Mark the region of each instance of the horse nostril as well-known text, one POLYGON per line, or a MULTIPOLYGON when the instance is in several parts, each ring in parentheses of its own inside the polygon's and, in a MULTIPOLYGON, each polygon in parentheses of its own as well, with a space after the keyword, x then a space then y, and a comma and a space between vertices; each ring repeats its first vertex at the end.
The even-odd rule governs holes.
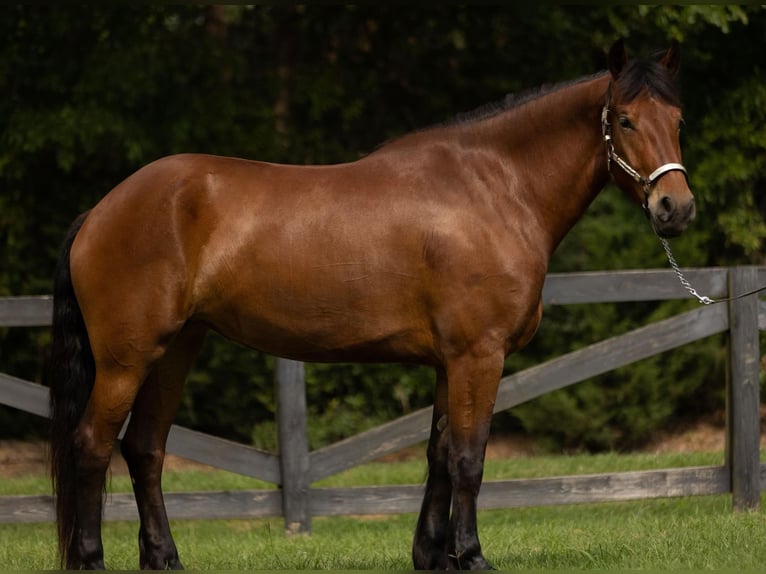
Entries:
POLYGON ((674 207, 674 203, 673 199, 669 196, 666 195, 666 196, 661 197, 660 202, 665 211, 670 212, 672 211, 674 207))

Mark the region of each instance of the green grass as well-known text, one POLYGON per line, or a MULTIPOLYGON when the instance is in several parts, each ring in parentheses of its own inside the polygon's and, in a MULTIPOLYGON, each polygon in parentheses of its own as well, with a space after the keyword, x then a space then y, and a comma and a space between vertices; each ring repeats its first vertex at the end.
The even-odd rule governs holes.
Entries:
MULTIPOLYGON (((485 554, 498 568, 520 570, 660 570, 669 569, 700 570, 727 569, 737 571, 761 569, 766 562, 766 512, 732 513, 728 495, 644 501, 488 511, 480 512, 479 525, 485 554)), ((281 570, 328 569, 355 570, 365 569, 410 570, 410 547, 416 516, 408 514, 388 517, 348 517, 314 518, 312 536, 285 536, 281 519, 210 521, 174 521, 172 526, 183 563, 189 569, 281 570)), ((716 464, 721 464, 721 453, 672 455, 617 455, 537 457, 488 462, 486 479, 543 476, 716 464)), ((54 532, 52 524, 0 525, 0 564, 9 569, 50 569, 56 566, 54 532)), ((319 486, 344 486, 368 484, 419 482, 424 476, 424 462, 365 465, 321 482, 319 486)), ((167 490, 188 490, 260 488, 263 483, 217 471, 169 472, 165 480, 167 490)), ((103 527, 107 567, 115 569, 137 568, 136 523, 108 523, 103 527)), ((47 480, 37 477, 5 481, 0 486, 0 494, 31 494, 48 492, 47 480)), ((129 486, 121 476, 112 480, 113 490, 126 490, 129 486)))

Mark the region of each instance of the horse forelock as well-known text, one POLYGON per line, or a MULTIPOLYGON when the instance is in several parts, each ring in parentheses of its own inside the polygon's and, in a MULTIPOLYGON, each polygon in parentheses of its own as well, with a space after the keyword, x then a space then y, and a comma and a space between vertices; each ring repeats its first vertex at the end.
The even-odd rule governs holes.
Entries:
POLYGON ((645 88, 650 94, 671 105, 680 107, 681 103, 679 90, 673 76, 665 66, 655 59, 634 59, 629 61, 625 68, 621 73, 615 83, 615 88, 619 92, 621 101, 628 103, 635 99, 645 88))

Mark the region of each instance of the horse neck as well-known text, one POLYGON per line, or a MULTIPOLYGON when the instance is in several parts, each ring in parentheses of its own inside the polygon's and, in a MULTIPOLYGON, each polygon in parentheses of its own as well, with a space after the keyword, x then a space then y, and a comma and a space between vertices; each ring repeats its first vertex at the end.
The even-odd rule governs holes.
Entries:
POLYGON ((605 73, 555 90, 509 110, 485 122, 483 136, 493 143, 499 157, 508 167, 508 192, 511 203, 533 216, 522 224, 538 225, 549 256, 566 234, 582 215, 609 178, 601 130, 600 116, 609 80, 605 73))

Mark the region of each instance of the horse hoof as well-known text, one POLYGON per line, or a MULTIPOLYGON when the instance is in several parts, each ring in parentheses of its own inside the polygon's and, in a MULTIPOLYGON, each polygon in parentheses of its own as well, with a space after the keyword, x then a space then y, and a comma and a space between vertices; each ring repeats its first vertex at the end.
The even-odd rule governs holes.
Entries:
POLYGON ((485 558, 480 554, 472 557, 461 556, 457 556, 450 554, 449 559, 448 570, 495 570, 495 568, 487 562, 485 558))
POLYGON ((142 560, 140 566, 141 570, 184 570, 184 568, 178 557, 177 557, 166 560, 152 561, 142 560))

